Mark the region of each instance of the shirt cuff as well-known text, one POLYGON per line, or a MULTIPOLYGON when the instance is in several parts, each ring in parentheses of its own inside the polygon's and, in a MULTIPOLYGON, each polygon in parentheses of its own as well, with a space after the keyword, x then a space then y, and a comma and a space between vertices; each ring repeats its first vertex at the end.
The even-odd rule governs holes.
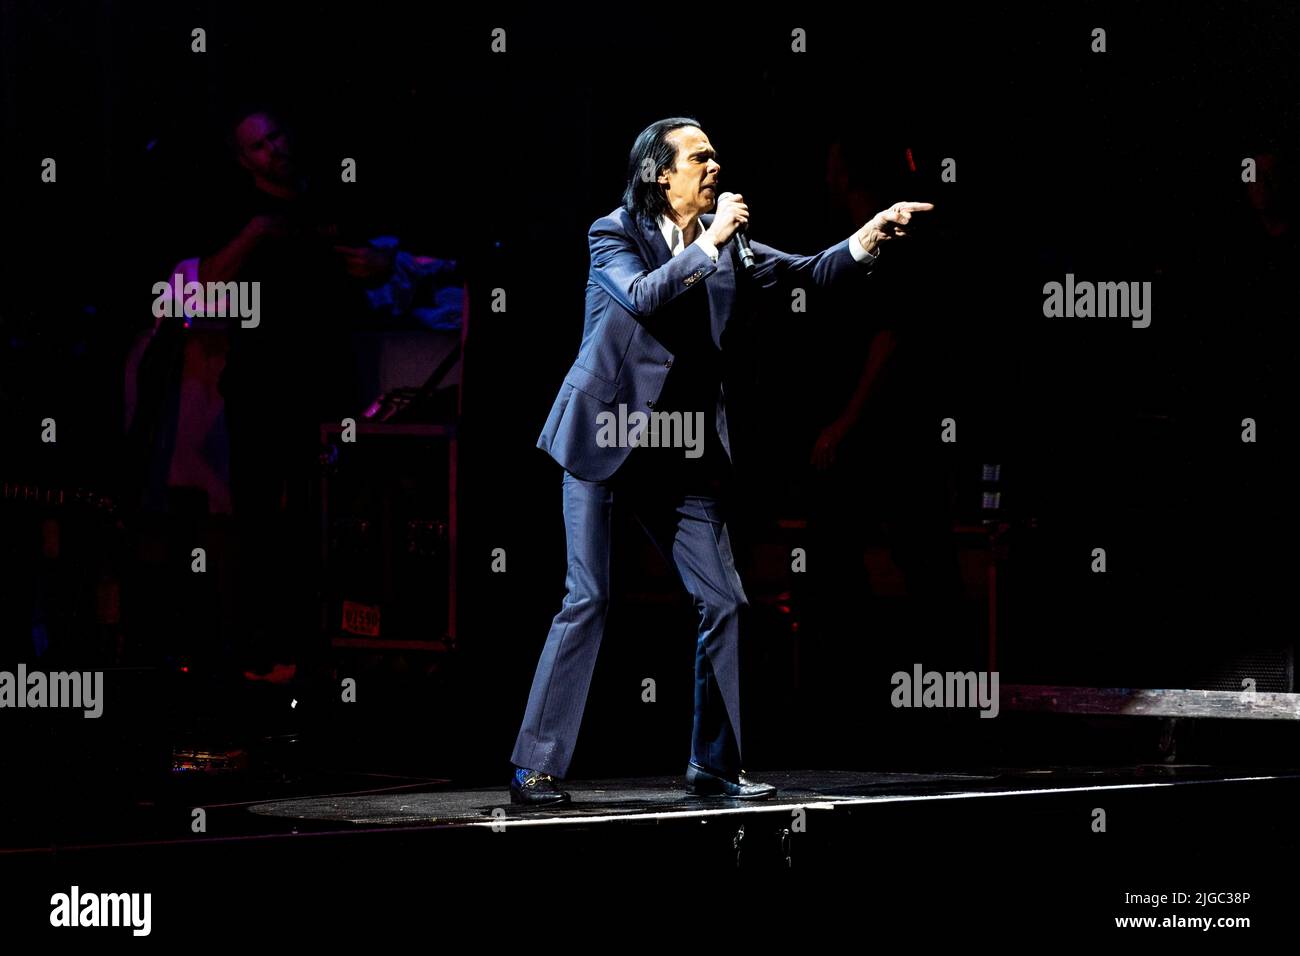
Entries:
POLYGON ((855 261, 872 263, 879 257, 879 253, 871 253, 867 251, 858 238, 859 233, 855 232, 849 239, 849 250, 855 261))
POLYGON ((702 232, 700 236, 695 242, 711 259, 716 264, 719 257, 719 252, 715 245, 707 238, 706 234, 702 232))

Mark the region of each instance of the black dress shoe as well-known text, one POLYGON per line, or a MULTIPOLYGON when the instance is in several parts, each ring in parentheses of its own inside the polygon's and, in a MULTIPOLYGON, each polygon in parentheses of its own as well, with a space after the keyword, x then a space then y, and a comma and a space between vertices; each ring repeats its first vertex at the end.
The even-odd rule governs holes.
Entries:
POLYGON ((777 791, 773 785, 751 781, 741 771, 734 779, 713 774, 693 763, 689 761, 686 776, 686 793, 698 796, 724 796, 740 799, 764 799, 772 796, 777 791))
POLYGON ((517 768, 512 778, 510 786, 512 803, 536 806, 569 803, 571 798, 569 793, 558 788, 555 779, 552 775, 532 770, 517 768))

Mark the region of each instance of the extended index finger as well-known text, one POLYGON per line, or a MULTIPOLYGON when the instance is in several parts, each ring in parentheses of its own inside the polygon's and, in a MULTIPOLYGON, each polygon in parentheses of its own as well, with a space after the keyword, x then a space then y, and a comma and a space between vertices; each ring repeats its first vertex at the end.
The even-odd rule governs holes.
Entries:
POLYGON ((899 211, 905 211, 909 212, 916 211, 929 211, 934 209, 934 204, 927 202, 900 202, 897 207, 899 211))

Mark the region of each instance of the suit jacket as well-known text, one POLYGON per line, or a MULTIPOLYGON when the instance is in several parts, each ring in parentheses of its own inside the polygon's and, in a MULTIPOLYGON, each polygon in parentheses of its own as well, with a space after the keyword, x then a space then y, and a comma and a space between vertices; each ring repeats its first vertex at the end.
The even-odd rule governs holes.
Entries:
MULTIPOLYGON (((622 207, 594 222, 589 231, 590 267, 586 295, 584 332, 578 354, 563 381, 537 443, 565 469, 588 481, 602 481, 613 475, 630 453, 631 447, 601 447, 596 440, 601 412, 617 414, 620 403, 628 410, 652 413, 672 369, 674 355, 652 332, 657 318, 672 310, 680 297, 706 295, 713 342, 721 350, 723 334, 736 311, 738 283, 769 289, 782 284, 825 286, 849 276, 869 273, 874 259, 859 263, 850 252, 848 239, 812 256, 792 255, 751 240, 755 263, 752 275, 737 275, 742 269, 733 241, 722 247, 717 264, 694 242, 674 258, 655 222, 637 221, 622 207)), ((724 451, 731 456, 723 390, 719 381, 715 426, 724 451)), ((703 229, 712 224, 712 213, 699 217, 703 229)))

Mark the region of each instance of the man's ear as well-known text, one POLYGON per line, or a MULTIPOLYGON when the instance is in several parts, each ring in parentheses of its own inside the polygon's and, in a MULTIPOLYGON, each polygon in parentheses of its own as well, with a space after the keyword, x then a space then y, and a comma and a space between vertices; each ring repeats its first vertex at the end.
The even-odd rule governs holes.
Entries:
POLYGON ((247 159, 242 149, 238 149, 236 155, 237 160, 240 166, 251 172, 255 171, 247 159))

